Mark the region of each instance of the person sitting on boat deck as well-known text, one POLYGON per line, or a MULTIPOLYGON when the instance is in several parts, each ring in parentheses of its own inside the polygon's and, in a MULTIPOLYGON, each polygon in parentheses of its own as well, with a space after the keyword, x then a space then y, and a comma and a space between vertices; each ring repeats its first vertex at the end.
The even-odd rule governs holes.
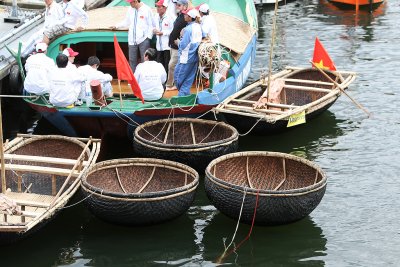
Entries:
POLYGON ((68 63, 67 68, 72 70, 76 70, 77 68, 75 64, 74 65, 75 58, 78 54, 79 56, 79 52, 74 51, 72 48, 68 47, 69 48, 65 48, 62 53, 68 57, 68 63))
POLYGON ((69 0, 63 0, 64 6, 64 17, 56 24, 52 26, 48 29, 44 31, 44 35, 43 42, 49 45, 50 40, 71 30, 75 30, 79 31, 84 29, 87 24, 89 19, 87 13, 79 6, 69 0), (77 27, 77 23, 80 18, 82 19, 82 25, 77 27))
POLYGON ((208 12, 210 12, 209 5, 205 3, 204 3, 197 7, 199 8, 198 9, 201 17, 201 21, 202 35, 204 39, 208 40, 214 44, 218 44, 219 42, 219 38, 217 30, 217 26, 214 17, 208 12))
POLYGON ((184 17, 188 24, 184 29, 184 31, 182 39, 179 43, 178 57, 179 57, 178 63, 175 69, 174 77, 179 91, 178 95, 181 96, 190 95, 190 89, 194 81, 197 72, 199 59, 197 51, 202 39, 202 35, 200 23, 200 16, 198 11, 194 8, 182 12, 185 14, 184 17))
POLYGON ((43 27, 38 31, 33 34, 30 37, 26 43, 24 43, 24 49, 21 54, 23 58, 24 57, 25 57, 32 53, 35 49, 35 45, 38 43, 42 42, 44 36, 44 32, 49 29, 54 25, 58 23, 64 16, 64 13, 60 4, 53 0, 45 0, 45 4, 46 6, 44 14, 45 18, 43 27))
POLYGON ((36 46, 36 53, 28 58, 25 65, 25 69, 27 74, 24 83, 24 87, 26 92, 38 95, 41 95, 49 92, 49 84, 48 77, 51 70, 55 68, 54 62, 51 58, 46 55, 47 47, 46 43, 38 43, 36 46))
POLYGON ((52 70, 49 76, 49 93, 50 95, 49 100, 52 105, 59 107, 68 107, 72 105, 76 102, 81 91, 81 85, 85 80, 83 76, 79 72, 75 71, 70 71, 67 67, 68 61, 68 57, 61 53, 56 58, 57 68, 52 70))
POLYGON ((176 11, 179 13, 173 25, 173 29, 169 37, 169 42, 168 44, 170 48, 170 61, 168 67, 168 77, 166 85, 166 90, 174 90, 178 89, 174 86, 174 76, 175 68, 178 62, 178 46, 175 41, 180 39, 180 34, 183 28, 187 27, 187 23, 184 18, 184 14, 181 12, 188 9, 188 0, 177 0, 176 3, 176 11))
POLYGON ((136 69, 134 75, 140 87, 144 100, 149 101, 157 100, 161 98, 164 92, 164 88, 163 85, 167 79, 167 75, 165 70, 162 64, 155 61, 157 53, 156 49, 150 48, 145 51, 144 62, 139 64, 136 69))
POLYGON ((156 27, 153 31, 156 36, 157 40, 156 44, 157 54, 157 62, 161 63, 164 67, 168 75, 168 66, 170 59, 170 48, 168 44, 170 33, 172 32, 174 20, 166 13, 167 7, 167 0, 159 0, 156 4, 158 14, 155 17, 155 21, 156 27))
POLYGON ((79 98, 83 99, 83 98, 88 92, 90 96, 91 95, 91 91, 90 82, 93 80, 97 80, 101 83, 102 87, 103 94, 107 97, 112 97, 113 94, 111 82, 113 78, 110 74, 106 74, 98 70, 98 69, 100 65, 100 61, 98 57, 96 56, 92 56, 88 58, 87 65, 82 66, 78 68, 78 72, 84 75, 85 77, 85 90, 81 91, 80 97, 79 98))
POLYGON ((129 55, 129 63, 133 72, 135 72, 136 66, 137 68, 138 61, 143 62, 144 60, 144 54, 146 50, 150 47, 150 41, 153 36, 153 30, 155 26, 153 18, 153 14, 151 8, 144 3, 141 2, 141 0, 126 0, 130 5, 124 20, 111 28, 114 29, 125 27, 129 27, 128 33, 129 55), (140 57, 138 58, 138 53, 140 57))

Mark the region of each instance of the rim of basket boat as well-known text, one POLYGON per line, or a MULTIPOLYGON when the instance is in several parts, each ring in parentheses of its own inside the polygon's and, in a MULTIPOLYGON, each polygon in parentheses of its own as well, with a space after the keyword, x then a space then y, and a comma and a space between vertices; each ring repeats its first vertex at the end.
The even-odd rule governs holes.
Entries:
MULTIPOLYGON (((84 149, 86 145, 81 141, 73 137, 70 137, 58 135, 44 135, 42 136, 34 136, 29 138, 25 138, 20 142, 11 147, 7 150, 7 153, 11 153, 15 151, 19 148, 21 148, 21 147, 39 140, 47 140, 51 139, 58 140, 68 141, 68 142, 76 144, 80 146, 84 149)), ((88 147, 86 150, 87 156, 91 155, 90 154, 90 150, 88 147)))
POLYGON ((202 119, 186 118, 174 118, 170 119, 163 119, 151 121, 145 123, 140 125, 135 129, 134 136, 134 142, 138 142, 143 145, 166 151, 183 151, 187 152, 200 151, 224 145, 228 145, 235 141, 239 139, 239 134, 237 130, 232 126, 224 122, 217 122, 209 120, 202 119), (180 145, 170 144, 166 144, 150 141, 146 139, 139 135, 139 131, 143 129, 146 133, 148 131, 143 128, 161 123, 166 124, 169 122, 171 123, 178 122, 183 122, 200 123, 214 125, 219 125, 225 128, 230 130, 233 134, 227 138, 217 141, 201 143, 201 144, 180 145))
POLYGON ((86 191, 101 197, 124 201, 154 201, 166 199, 189 193, 196 189, 199 183, 199 175, 197 171, 190 167, 181 163, 167 160, 148 158, 125 158, 123 159, 116 159, 99 162, 93 165, 87 169, 82 177, 82 189, 86 191), (100 170, 125 166, 147 166, 165 168, 185 173, 192 176, 194 179, 190 184, 172 189, 160 191, 143 193, 121 193, 108 191, 92 185, 87 182, 87 177, 93 173, 100 170))
POLYGON ((205 179, 208 179, 212 182, 226 189, 233 191, 242 192, 246 191, 246 194, 263 196, 280 197, 299 196, 308 194, 319 190, 325 187, 327 183, 327 178, 326 174, 318 165, 313 162, 300 157, 289 154, 279 152, 263 151, 248 151, 246 152, 238 152, 225 155, 218 158, 210 162, 205 171, 205 179), (224 161, 231 158, 242 157, 247 157, 249 156, 257 156, 278 157, 292 160, 300 162, 309 166, 315 169, 323 177, 320 181, 312 185, 296 189, 286 190, 264 190, 247 187, 240 186, 227 182, 216 177, 211 173, 211 168, 220 162, 224 161))

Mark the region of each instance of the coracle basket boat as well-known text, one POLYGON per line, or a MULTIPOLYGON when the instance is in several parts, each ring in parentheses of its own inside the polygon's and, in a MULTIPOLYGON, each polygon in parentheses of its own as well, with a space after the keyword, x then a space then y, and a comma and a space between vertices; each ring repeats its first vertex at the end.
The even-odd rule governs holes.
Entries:
POLYGON ((185 165, 175 162, 157 159, 131 158, 133 159, 119 159, 100 162, 88 169, 82 180, 82 191, 86 198, 86 203, 91 212, 99 218, 112 223, 127 225, 143 225, 154 224, 173 219, 187 211, 194 199, 197 186, 199 182, 199 175, 195 170, 185 165))
POLYGON ((17 241, 42 228, 62 210, 78 189, 80 185, 80 178, 86 168, 97 159, 100 145, 99 140, 89 139, 80 139, 68 137, 51 135, 39 136, 20 135, 5 145, 4 162, 5 175, 0 187, 0 244, 6 244, 17 241))
POLYGON ((220 156, 237 151, 238 147, 238 133, 236 129, 228 124, 221 122, 207 120, 187 118, 175 118, 173 119, 165 119, 148 122, 137 127, 134 134, 134 149, 136 153, 144 157, 161 158, 179 162, 190 166, 202 173, 210 161, 220 156))
POLYGON ((273 152, 239 152, 220 157, 212 161, 206 169, 205 188, 208 197, 215 207, 227 216, 245 223, 251 224, 254 216, 256 225, 276 225, 290 223, 301 219, 310 214, 320 202, 325 192, 327 181, 326 174, 315 164, 302 158, 288 154, 273 152), (241 208, 243 213, 239 217, 241 208))

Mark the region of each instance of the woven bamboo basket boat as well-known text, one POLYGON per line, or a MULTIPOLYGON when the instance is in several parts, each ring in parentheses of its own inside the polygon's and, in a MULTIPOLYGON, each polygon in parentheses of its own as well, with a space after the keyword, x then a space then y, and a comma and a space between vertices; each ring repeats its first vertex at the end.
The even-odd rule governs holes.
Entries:
POLYGON ((200 119, 184 118, 175 118, 173 119, 167 119, 152 121, 148 122, 137 127, 134 133, 134 149, 136 153, 144 157, 148 157, 166 159, 179 162, 190 166, 202 173, 210 161, 222 155, 238 151, 238 133, 235 128, 225 123, 200 119))
POLYGON ((53 135, 39 136, 21 135, 5 145, 4 163, 5 177, 1 184, 0 203, 0 244, 7 244, 18 240, 40 229, 62 209, 78 189, 80 185, 80 176, 87 167, 96 160, 100 147, 99 140, 73 138, 53 135))
POLYGON ((128 225, 141 225, 154 224, 173 219, 187 211, 194 199, 197 186, 199 182, 199 175, 194 169, 182 164, 170 161, 155 159, 131 158, 133 159, 123 159, 111 160, 98 163, 87 170, 87 172, 82 181, 82 192, 87 197, 86 203, 91 212, 99 218, 112 223, 128 225))
POLYGON ((230 217, 237 220, 243 203, 243 209, 239 221, 250 224, 255 215, 255 224, 262 225, 276 225, 290 223, 301 219, 310 214, 320 202, 325 192, 327 180, 325 173, 314 163, 299 157, 287 154, 275 152, 240 152, 223 156, 212 161, 206 169, 205 188, 208 198, 221 212, 230 217), (256 204, 257 208, 255 213, 256 204))
POLYGON ((241 132, 246 132, 250 130, 254 134, 266 135, 281 132, 289 128, 288 123, 293 117, 304 112, 304 117, 306 122, 316 117, 333 105, 345 89, 355 80, 356 76, 355 72, 338 71, 332 72, 325 69, 325 75, 318 70, 313 68, 286 67, 286 69, 271 76, 271 81, 279 79, 284 82, 284 86, 273 103, 270 98, 269 101, 265 95, 269 78, 263 78, 257 81, 229 97, 215 108, 216 113, 223 113, 228 123, 232 125, 241 132))

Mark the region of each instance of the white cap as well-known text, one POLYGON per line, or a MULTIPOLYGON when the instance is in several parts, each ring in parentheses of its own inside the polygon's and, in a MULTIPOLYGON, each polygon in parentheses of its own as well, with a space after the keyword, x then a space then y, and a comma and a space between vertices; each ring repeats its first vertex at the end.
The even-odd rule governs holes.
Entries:
POLYGON ((200 4, 199 11, 203 13, 207 13, 209 10, 209 5, 205 3, 201 5, 200 4))
POLYGON ((47 46, 48 47, 46 43, 41 42, 41 43, 36 44, 36 52, 45 52, 47 50, 47 46))
POLYGON ((191 17, 192 18, 200 17, 200 15, 198 11, 199 10, 197 10, 193 8, 194 9, 189 10, 187 13, 187 15, 191 17))

